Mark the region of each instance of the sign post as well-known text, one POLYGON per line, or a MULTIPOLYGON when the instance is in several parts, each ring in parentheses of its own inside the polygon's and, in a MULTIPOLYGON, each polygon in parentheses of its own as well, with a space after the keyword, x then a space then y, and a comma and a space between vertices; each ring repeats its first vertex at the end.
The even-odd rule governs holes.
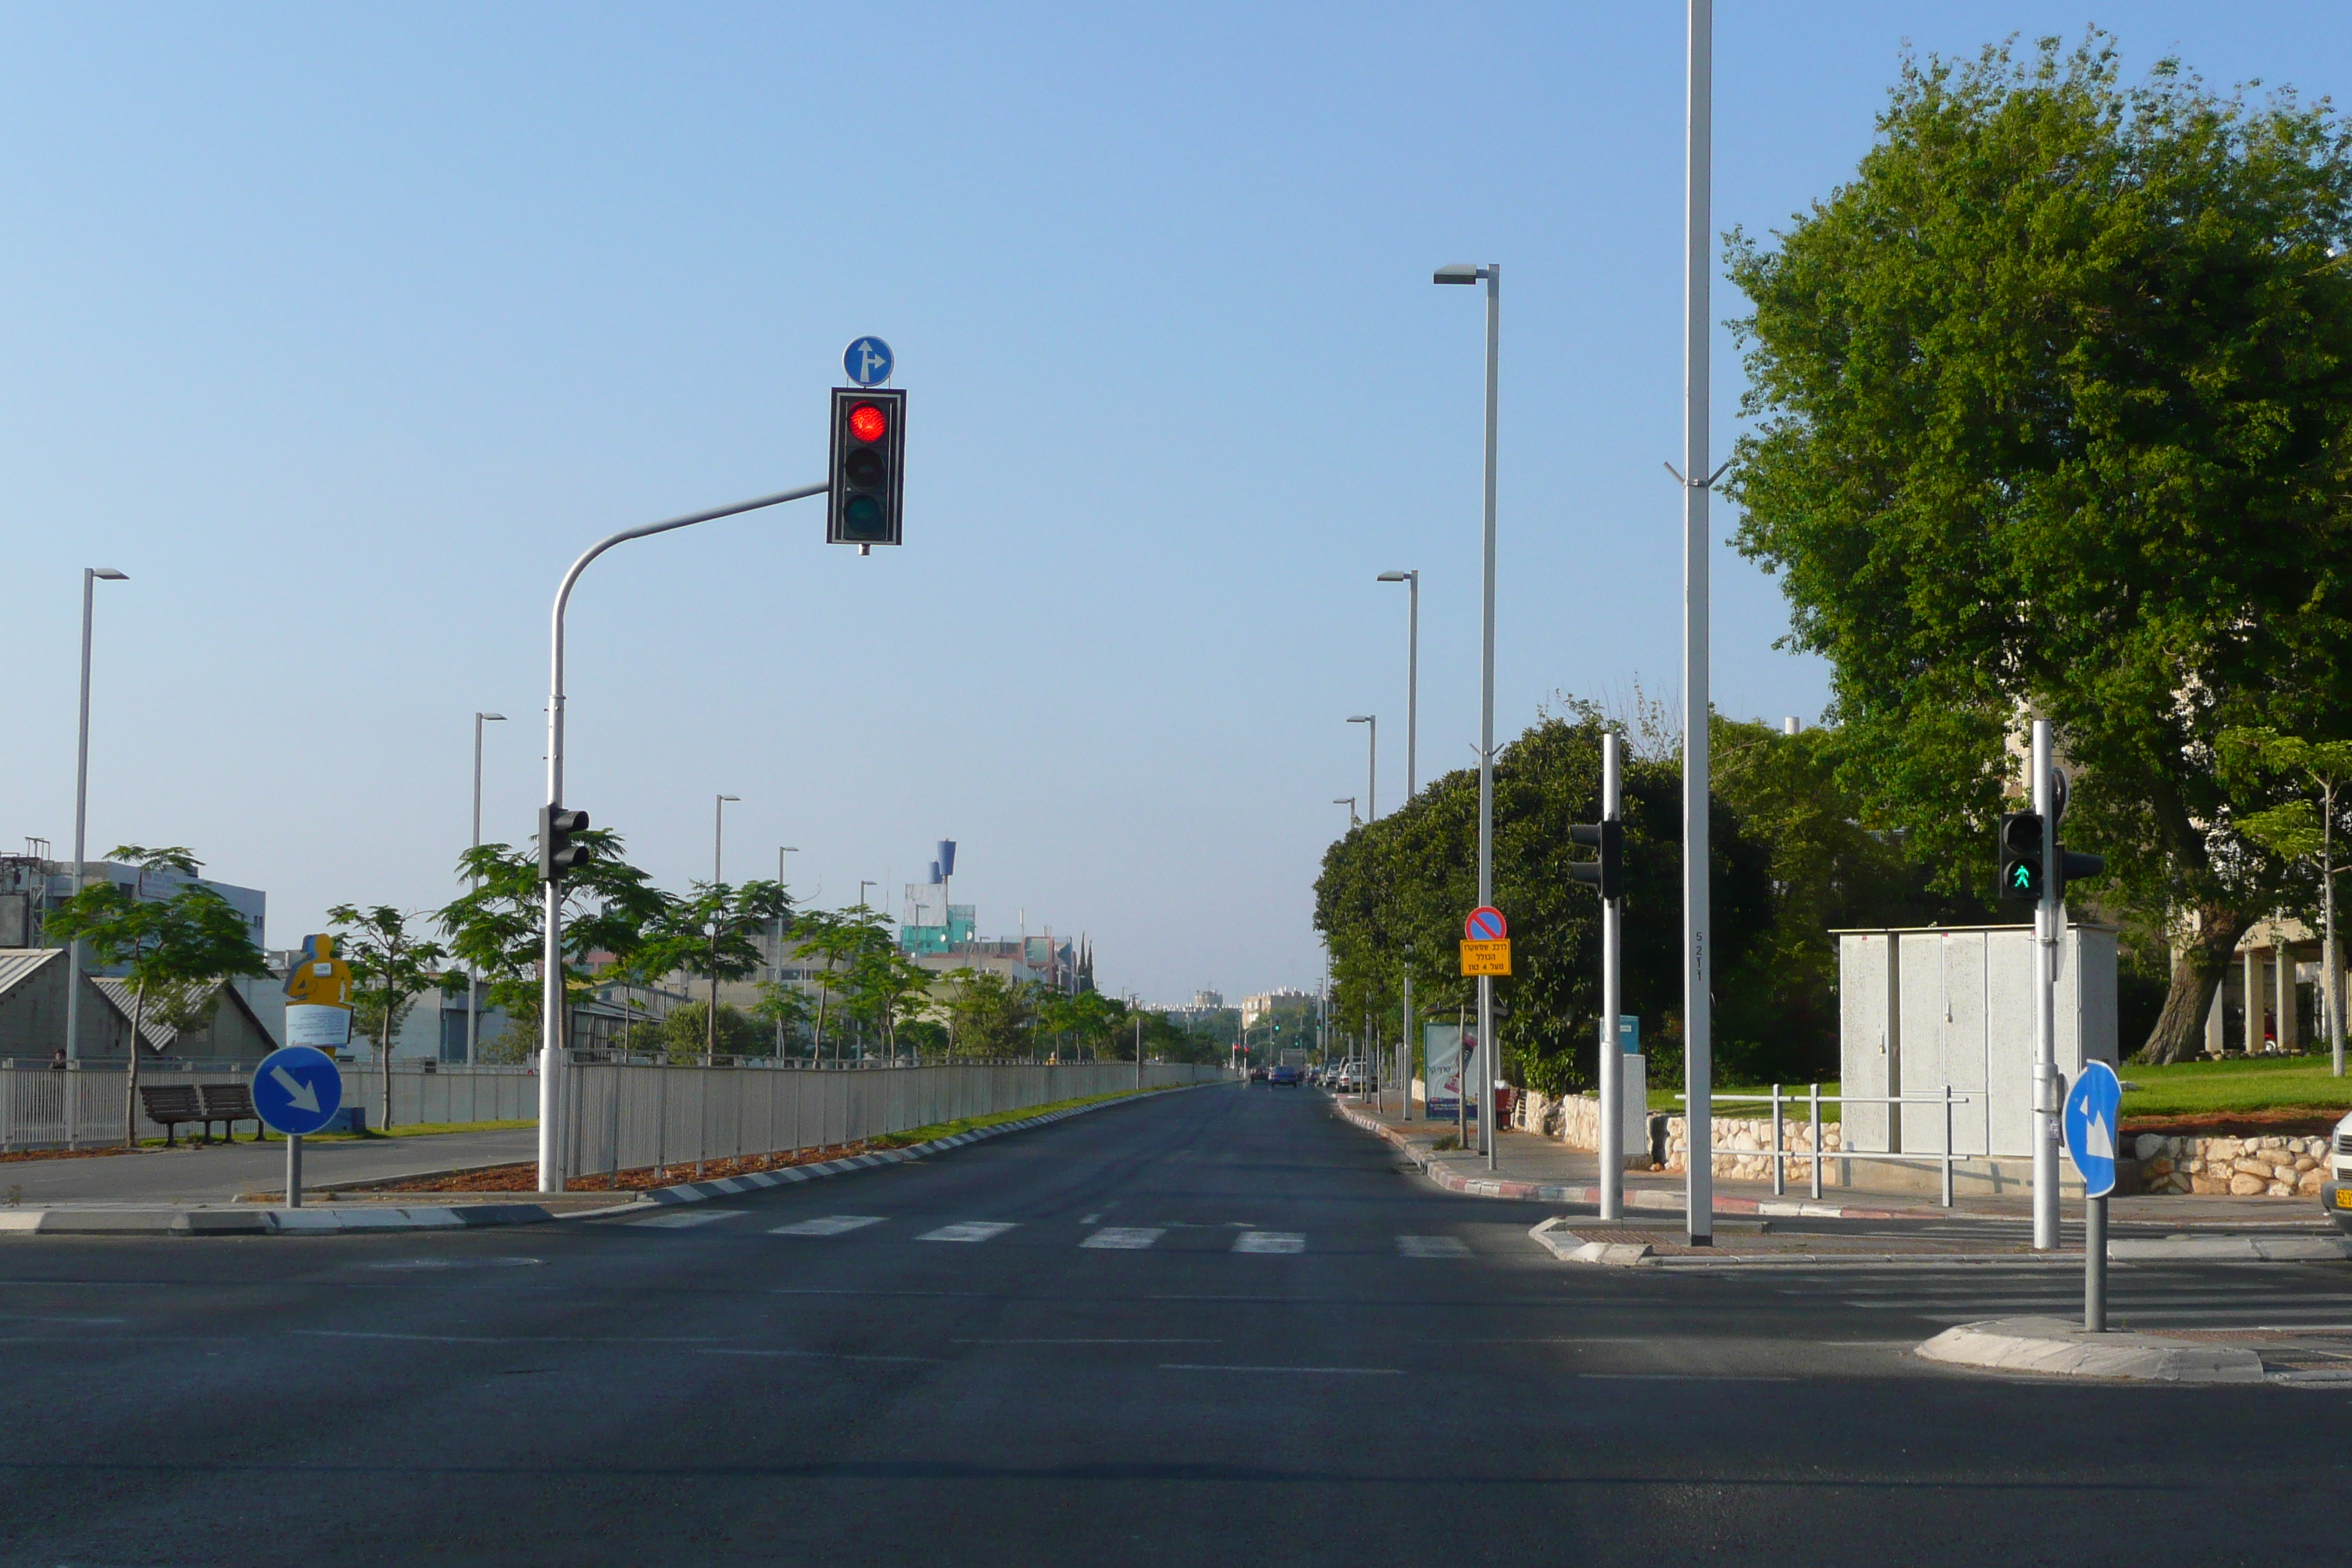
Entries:
POLYGON ((2064 1144, 2085 1185, 2084 1329, 2095 1333, 2105 1331, 2106 1240, 2106 1201, 2116 1184, 2116 1132, 2119 1117, 2121 1085, 2114 1070, 2104 1062, 2087 1061, 2063 1101, 2064 1144))
POLYGON ((288 1149, 288 1207, 301 1207, 301 1137, 323 1129, 341 1110, 342 1088, 340 1071, 331 1057, 309 1045, 285 1046, 265 1058, 256 1068, 250 1094, 258 1117, 267 1126, 286 1135, 288 1149))
MULTIPOLYGON (((1511 975, 1511 958, 1507 922, 1498 909, 1482 903, 1466 917, 1461 949, 1462 975, 1479 979, 1480 1036, 1490 1037, 1494 1034, 1491 979, 1511 975)), ((1493 1124, 1496 1075, 1499 1061, 1491 1038, 1477 1038, 1469 1048, 1486 1046, 1488 1054, 1475 1058, 1478 1070, 1475 1081, 1480 1087, 1480 1134, 1490 1171, 1495 1168, 1496 1130, 1493 1124)), ((1465 1074, 1465 1094, 1471 1081, 1465 1074)))

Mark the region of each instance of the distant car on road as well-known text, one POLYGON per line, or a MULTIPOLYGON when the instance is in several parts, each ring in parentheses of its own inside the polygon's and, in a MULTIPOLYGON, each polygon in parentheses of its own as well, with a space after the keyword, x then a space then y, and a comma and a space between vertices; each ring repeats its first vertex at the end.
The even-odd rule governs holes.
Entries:
POLYGON ((1268 1080, 1270 1087, 1300 1087, 1303 1080, 1300 1068, 1286 1065, 1278 1065, 1270 1069, 1268 1080))
POLYGON ((1253 1084, 1265 1081, 1267 1078, 1267 1068, 1263 1066, 1252 1066, 1248 1070, 1248 1081, 1253 1084))

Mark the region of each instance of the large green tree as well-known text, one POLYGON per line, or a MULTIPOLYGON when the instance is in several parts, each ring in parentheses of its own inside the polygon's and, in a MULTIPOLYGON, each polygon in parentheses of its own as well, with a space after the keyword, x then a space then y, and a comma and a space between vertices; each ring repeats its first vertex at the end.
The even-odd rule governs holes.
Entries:
POLYGON ((2143 1054, 2168 1061, 2189 1050, 2238 937, 2284 895, 2286 864, 2242 829, 2215 742, 2231 727, 2267 722, 2318 741, 2352 737, 2352 154, 2342 122, 2284 94, 2259 103, 2216 96, 2168 62, 2130 87, 2105 37, 2079 47, 1906 64, 1855 176, 1767 244, 1734 236, 1731 274, 1755 307, 1744 322, 1755 430, 1738 445, 1729 491, 1745 510, 1739 547, 1784 576, 1795 645, 1831 660, 1846 779, 1868 799, 1875 825, 1901 829, 1941 861, 1947 887, 1984 885, 2002 798, 2023 789, 2013 749, 2029 717, 2050 719, 2076 777, 2067 834, 2109 858, 2100 894, 2162 924, 2176 950, 2166 1003, 2143 1054))
POLYGON ((708 983, 708 1003, 701 1014, 706 1028, 704 1057, 707 1063, 718 1053, 718 1026, 725 1011, 717 1002, 717 988, 720 981, 743 979, 759 969, 763 956, 757 938, 790 918, 791 901, 782 883, 756 879, 740 885, 696 882, 688 898, 670 900, 647 931, 650 952, 642 958, 640 967, 681 972, 708 983))

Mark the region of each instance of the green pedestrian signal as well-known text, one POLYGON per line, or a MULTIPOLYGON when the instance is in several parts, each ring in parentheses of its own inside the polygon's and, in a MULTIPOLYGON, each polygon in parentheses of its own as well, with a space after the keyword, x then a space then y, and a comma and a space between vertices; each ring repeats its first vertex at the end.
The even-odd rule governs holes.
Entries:
POLYGON ((2044 822, 2037 812, 2003 813, 2000 822, 1999 897, 2006 901, 2041 901, 2044 893, 2044 822))

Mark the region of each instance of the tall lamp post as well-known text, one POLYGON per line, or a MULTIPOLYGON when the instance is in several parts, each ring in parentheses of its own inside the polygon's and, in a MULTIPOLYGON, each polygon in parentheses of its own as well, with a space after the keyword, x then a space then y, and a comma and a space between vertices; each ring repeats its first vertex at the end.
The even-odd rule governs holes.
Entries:
MULTIPOLYGON (((1498 396, 1499 265, 1452 264, 1436 270, 1433 281, 1442 285, 1486 284, 1482 603, 1482 672, 1478 811, 1478 899, 1481 906, 1493 903, 1492 851, 1493 807, 1492 778, 1496 596, 1496 535, 1498 396)), ((1491 1091, 1497 1054, 1494 1047, 1492 977, 1480 975, 1477 984, 1479 1075, 1483 1101, 1479 1121, 1490 1171, 1495 1166, 1491 1091)))
MULTIPOLYGON (((711 969, 706 1025, 706 1066, 715 1063, 715 1027, 719 1005, 717 963, 717 915, 715 911, 711 935, 711 969)), ((714 897, 721 895, 723 885, 723 806, 730 802, 740 803, 740 797, 721 794, 716 795, 714 806, 714 867, 712 886, 714 897)))
POLYGON ((1377 715, 1356 715, 1346 721, 1351 724, 1360 722, 1368 725, 1368 776, 1365 817, 1367 822, 1377 820, 1377 715))
MULTIPOLYGON (((85 873, 88 762, 94 588, 95 581, 128 581, 127 574, 114 568, 86 568, 84 573, 74 839, 71 887, 75 896, 82 890, 85 873)), ((65 1027, 67 1059, 78 1062, 81 964, 81 944, 78 937, 69 942, 65 1027)))
MULTIPOLYGON (((786 905, 778 919, 776 943, 775 982, 782 984, 786 939, 790 919, 788 892, 786 905)), ((778 847, 778 882, 780 889, 788 889, 787 863, 786 858, 790 853, 798 852, 798 847, 778 847)), ((785 1047, 785 1025, 783 1016, 780 1011, 777 1019, 776 1058, 780 1066, 783 1062, 785 1047)))
MULTIPOLYGON (((1384 583, 1406 583, 1409 587, 1408 644, 1408 706, 1406 801, 1409 805, 1417 788, 1417 658, 1419 570, 1387 571, 1376 580, 1384 583)), ((1401 1120, 1410 1121, 1410 1082, 1414 1044, 1414 1021, 1412 967, 1409 950, 1402 984, 1402 1027, 1400 1054, 1401 1120)))
MULTIPOLYGON (((562 1072, 565 1012, 562 939, 563 885, 552 878, 542 884, 541 1040, 537 1148, 540 1188, 543 1193, 562 1191, 560 1076, 562 1072)), ((586 567, 604 552, 618 543, 793 500, 828 493, 829 484, 818 483, 615 532, 591 547, 573 563, 560 583, 551 616, 551 685, 548 707, 548 810, 551 816, 562 808, 565 616, 571 593, 586 567)))
MULTIPOLYGON (((481 843, 481 815, 484 724, 488 721, 505 721, 504 714, 478 710, 475 713, 472 790, 471 847, 478 849, 481 843)), ((469 965, 467 973, 467 1002, 465 1051, 465 1064, 470 1068, 477 1060, 478 1021, 478 992, 479 977, 469 965)), ((472 879, 474 886, 478 887, 478 877, 472 879)))
POLYGON ((1685 572, 1683 858, 1685 914, 1682 966, 1687 1091, 1686 1226, 1690 1246, 1712 1245, 1711 988, 1707 932, 1711 919, 1709 826, 1708 491, 1717 475, 1709 469, 1708 432, 1711 231, 1711 73, 1712 0, 1688 0, 1685 255, 1685 435, 1683 460, 1685 572))
POLYGON ((1351 829, 1360 825, 1361 820, 1357 812, 1358 802, 1357 797, 1334 797, 1332 804, 1345 805, 1349 810, 1351 829))

